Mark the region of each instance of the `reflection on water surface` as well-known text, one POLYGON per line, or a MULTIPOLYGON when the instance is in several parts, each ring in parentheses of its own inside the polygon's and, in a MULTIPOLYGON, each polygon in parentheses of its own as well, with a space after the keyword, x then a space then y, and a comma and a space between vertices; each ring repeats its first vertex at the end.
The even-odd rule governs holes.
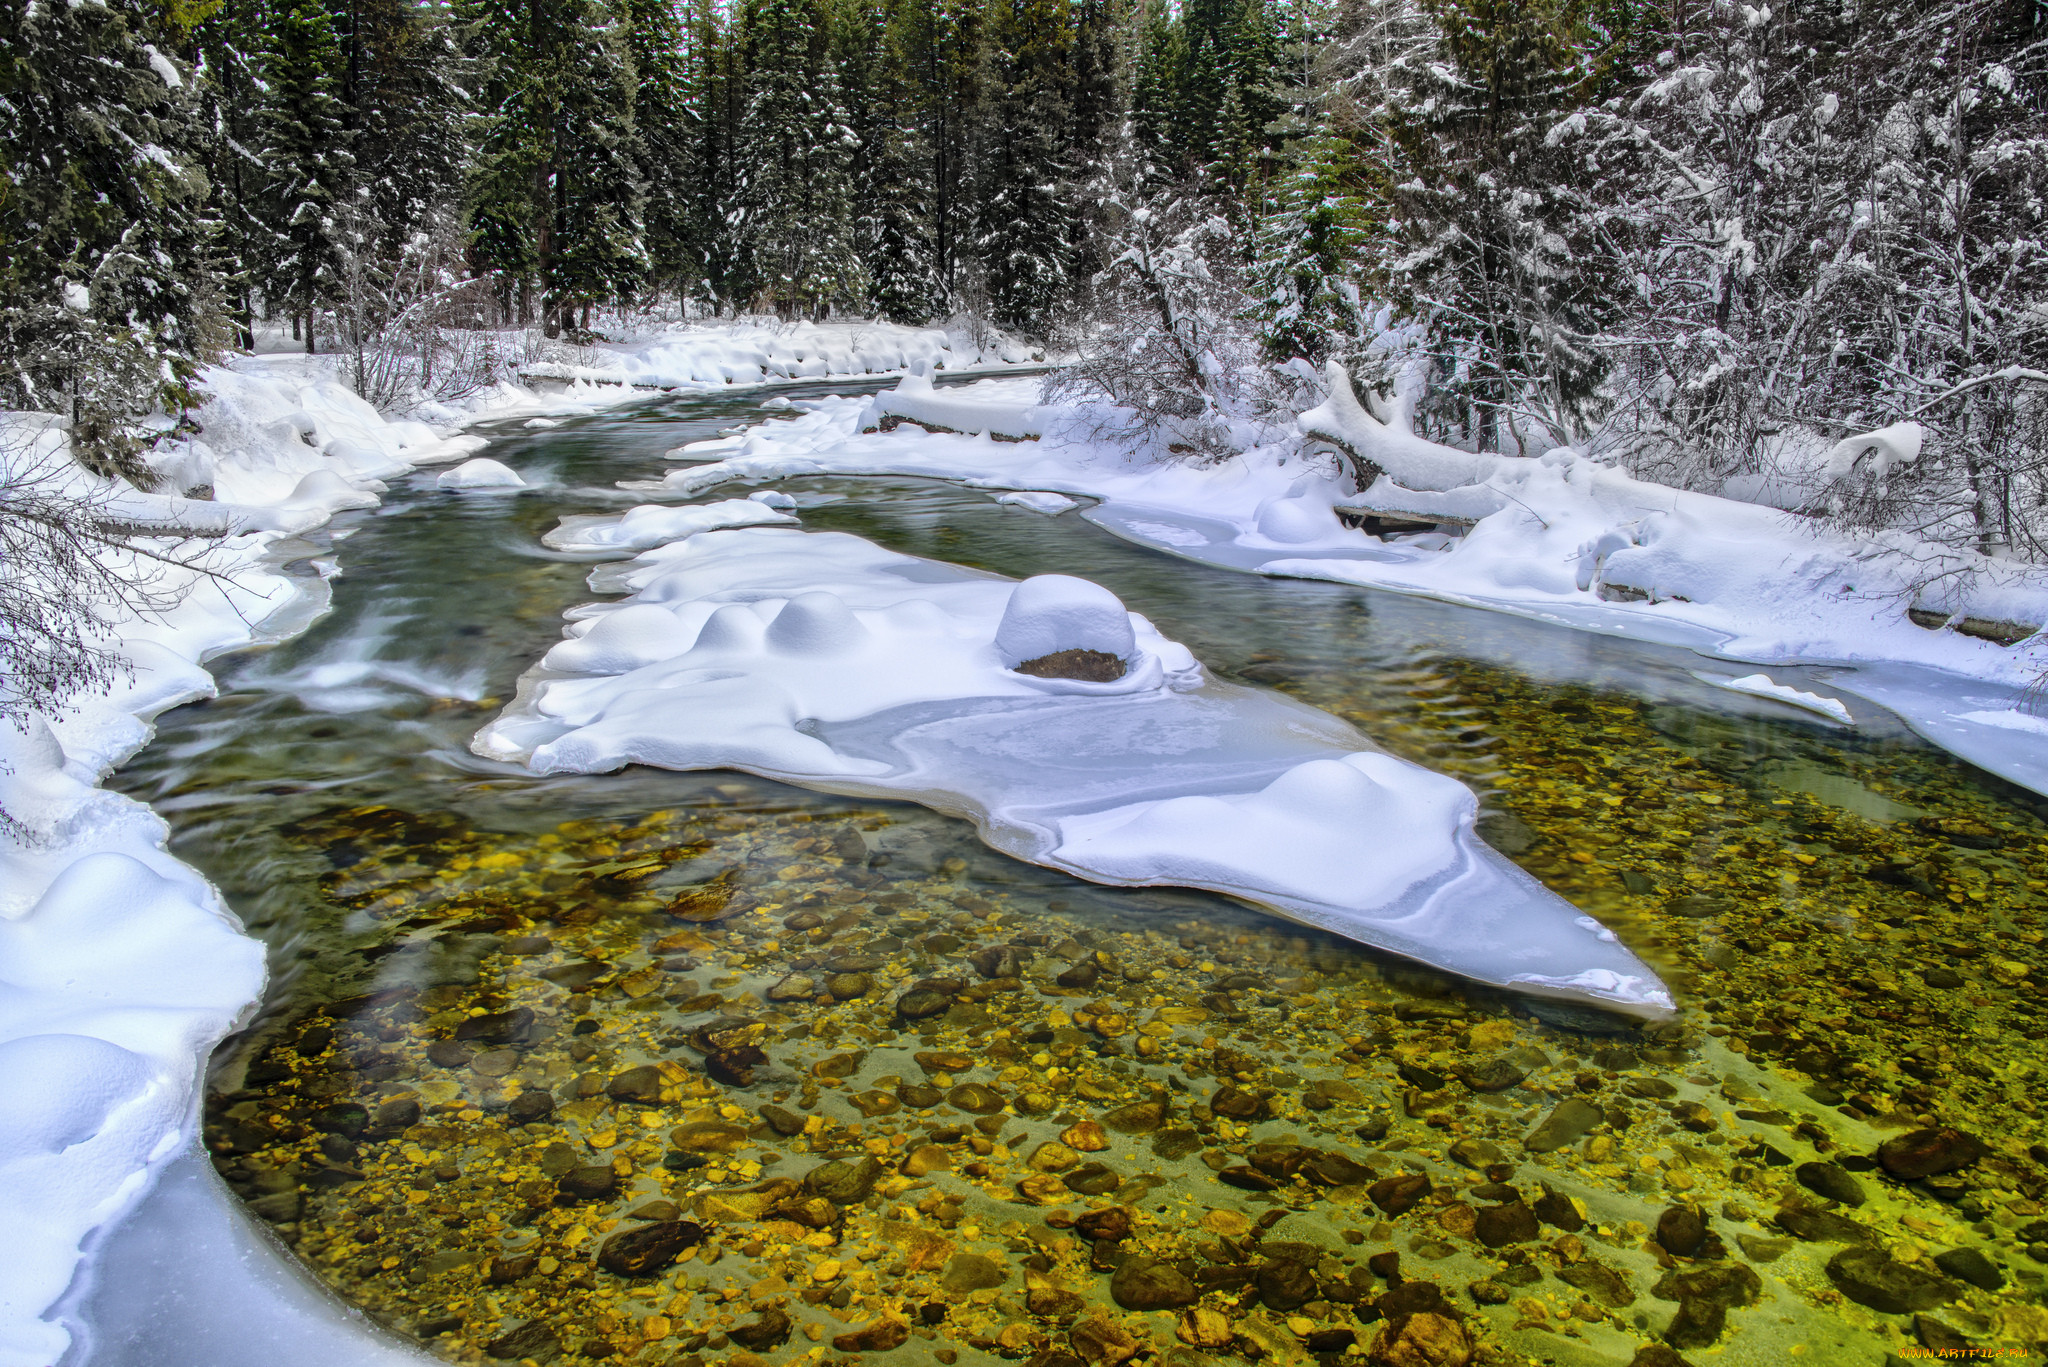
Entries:
POLYGON ((928 482, 809 480, 805 523, 1016 576, 1056 569, 1100 579, 1220 672, 1278 688, 1351 719, 1394 751, 1465 778, 1483 797, 1487 838, 1657 964, 1685 1011, 1653 1029, 1481 992, 1197 893, 1097 888, 985 852, 963 825, 914 808, 820 796, 729 773, 537 778, 471 760, 465 744, 587 593, 583 566, 536 549, 558 515, 620 506, 609 481, 660 472, 662 452, 754 413, 758 399, 673 400, 500 441, 489 454, 552 486, 516 495, 448 495, 423 478, 342 524, 334 613, 296 642, 221 662, 222 698, 165 716, 157 742, 117 780, 172 821, 175 850, 210 875, 274 955, 266 1015, 218 1055, 204 1133, 220 1172, 333 1288, 450 1360, 730 1364, 832 1360, 1209 1360, 1624 1363, 1650 1344, 1721 1362, 1870 1362, 1922 1346, 2030 1346, 2048 1338, 2048 1163, 2034 1098, 2048 851, 2038 803, 1881 724, 1851 734, 1698 683, 1694 657, 1351 588, 1216 572, 1132 548, 1092 528, 928 482))

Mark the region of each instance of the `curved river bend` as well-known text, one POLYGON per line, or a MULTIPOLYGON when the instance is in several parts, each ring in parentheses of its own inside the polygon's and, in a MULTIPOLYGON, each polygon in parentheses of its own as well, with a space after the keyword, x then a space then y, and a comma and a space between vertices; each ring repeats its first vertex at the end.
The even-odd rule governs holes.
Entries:
MULTIPOLYGON (((1220 1333, 1292 1362, 1408 1325, 1558 1362, 1621 1362, 1659 1336, 1690 1351, 1723 1336, 1729 1362, 1869 1362, 1942 1330, 1987 1343, 2029 1342, 2048 1256, 2037 1054, 2048 860, 2039 802, 1875 719, 1847 732, 1695 681, 1696 656, 1363 590, 1205 569, 948 485, 899 479, 789 481, 805 524, 1016 577, 1057 570, 1101 581, 1223 677, 1280 688, 1475 788, 1495 847, 1614 929, 1672 984, 1682 1017, 1648 1028, 1478 990, 1199 893, 1101 888, 989 853, 963 824, 906 806, 832 798, 730 773, 538 777, 471 758, 466 745, 589 592, 587 564, 538 549, 561 515, 623 509, 613 480, 659 475, 669 449, 762 416, 757 395, 665 398, 534 433, 508 423, 488 451, 537 486, 514 494, 444 493, 425 472, 306 545, 306 572, 338 559, 333 611, 296 641, 218 662, 221 697, 163 716, 156 741, 114 781, 172 823, 174 851, 213 879, 273 958, 264 1013, 216 1056, 203 1135, 227 1185, 333 1291, 444 1359, 755 1365, 887 1350, 979 1363, 1055 1350, 1114 1361, 1085 1305, 1188 1363, 1225 1350, 1220 1333), (1873 1158, 1885 1141, 1947 1126, 1983 1140, 1975 1162, 1934 1172, 1873 1158), (1905 1278, 1937 1327, 1874 1303, 1880 1277, 1905 1278), (906 1021, 893 1003, 932 978, 938 1013, 906 1021)), ((1937 1138, 1934 1168, 1974 1150, 1937 1138)))

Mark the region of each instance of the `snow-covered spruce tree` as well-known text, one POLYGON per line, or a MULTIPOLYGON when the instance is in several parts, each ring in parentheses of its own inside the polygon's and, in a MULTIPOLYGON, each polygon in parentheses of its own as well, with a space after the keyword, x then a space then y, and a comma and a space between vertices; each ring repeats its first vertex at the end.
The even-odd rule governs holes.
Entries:
POLYGON ((980 55, 988 15, 976 0, 903 1, 894 18, 895 40, 912 92, 910 114, 916 133, 912 149, 921 148, 929 163, 919 179, 928 187, 931 250, 938 291, 930 317, 951 313, 958 307, 969 270, 974 223, 974 160, 971 136, 981 101, 983 71, 980 55))
POLYGON ((464 0, 462 16, 470 54, 478 63, 482 130, 469 189, 473 265, 518 281, 519 316, 530 317, 536 293, 542 329, 550 338, 575 325, 577 308, 635 289, 647 262, 640 233, 631 65, 620 23, 604 0, 464 0))
POLYGON ((1225 203, 1191 192, 1146 193, 1138 150, 1127 146, 1108 208, 1110 234, 1102 250, 1110 264, 1090 282, 1086 306, 1074 310, 1058 339, 1076 358, 1047 378, 1048 401, 1085 403, 1101 415, 1101 436, 1150 447, 1155 455, 1205 462, 1223 459, 1277 435, 1276 417, 1291 424, 1293 395, 1263 362, 1225 203))
POLYGON ((126 0, 55 4, 8 0, 0 5, 0 318, 0 407, 52 411, 69 421, 73 451, 88 466, 145 480, 135 420, 157 406, 175 409, 210 345, 218 300, 204 253, 206 180, 193 155, 189 73, 165 53, 169 40, 156 31, 156 7, 126 0))
POLYGON ((688 30, 674 0, 626 0, 627 40, 634 78, 633 121, 637 139, 637 175, 643 191, 642 217, 647 263, 646 283, 657 297, 669 290, 682 299, 702 278, 702 256, 694 235, 692 182, 702 169, 697 156, 703 140, 698 124, 699 108, 688 30))
POLYGON ((1386 199, 1386 232, 1374 236, 1362 283, 1417 323, 1435 381, 1420 416, 1436 433, 1455 443, 1510 450, 1577 432, 1598 412, 1605 357, 1590 342, 1611 315, 1605 277, 1585 267, 1593 224, 1567 192, 1575 171, 1544 137, 1553 122, 1573 109, 1587 67, 1573 41, 1584 32, 1575 0, 1430 0, 1420 13, 1395 0, 1369 17, 1348 47, 1351 69, 1339 74, 1371 172, 1386 199))
POLYGON ((1071 119, 1072 35, 1067 0, 994 0, 985 59, 985 92, 976 142, 980 170, 974 244, 990 318, 1000 326, 1036 334, 1047 326, 1070 286, 1077 213, 1061 190, 1074 169, 1066 160, 1065 132, 1071 119))
POLYGON ((1253 308, 1268 357, 1280 363, 1298 357, 1318 365, 1330 358, 1345 359, 1366 340, 1366 309, 1353 270, 1378 224, 1359 183, 1362 174, 1350 142, 1325 128, 1289 149, 1289 162, 1269 187, 1268 207, 1258 224, 1251 269, 1253 308))
POLYGON ((752 291, 761 303, 787 318, 824 312, 830 305, 859 297, 863 287, 854 237, 850 162, 858 143, 849 129, 831 54, 830 14, 822 0, 752 0, 741 18, 748 91, 736 149, 738 173, 734 208, 747 260, 753 269, 752 291))
POLYGON ((853 234, 866 292, 863 304, 884 317, 920 322, 941 312, 942 293, 932 221, 934 164, 920 111, 920 91, 909 64, 922 28, 906 0, 848 0, 835 27, 835 60, 855 142, 849 167, 854 200, 853 234))
POLYGON ((340 286, 343 257, 352 248, 335 210, 352 186, 354 164, 340 91, 342 61, 328 0, 278 0, 270 19, 269 44, 262 58, 263 99, 259 129, 263 181, 256 201, 266 236, 258 243, 259 277, 268 308, 288 313, 302 331, 307 352, 315 350, 318 310, 333 299, 340 286))
POLYGON ((254 347, 254 295, 267 232, 260 218, 260 192, 265 180, 260 153, 261 102, 257 72, 263 47, 262 20, 263 0, 221 0, 191 29, 185 49, 193 72, 192 90, 195 154, 204 167, 211 189, 209 246, 223 309, 235 346, 254 347))
POLYGON ((419 238, 443 235, 459 215, 462 184, 469 163, 467 68, 446 8, 403 0, 352 0, 336 10, 337 42, 341 52, 340 95, 351 160, 350 184, 363 194, 372 226, 363 248, 388 271, 403 269, 419 238))

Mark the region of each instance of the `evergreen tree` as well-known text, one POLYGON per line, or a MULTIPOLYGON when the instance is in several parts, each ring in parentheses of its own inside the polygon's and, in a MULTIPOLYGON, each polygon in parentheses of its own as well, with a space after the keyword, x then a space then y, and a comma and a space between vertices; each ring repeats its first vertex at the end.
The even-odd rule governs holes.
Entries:
POLYGON ((643 215, 650 282, 657 291, 672 287, 680 296, 702 273, 702 252, 694 230, 691 182, 700 167, 699 109, 685 27, 674 0, 627 0, 628 42, 635 80, 633 110, 639 153, 637 174, 644 191, 643 215))
POLYGON ((1356 277, 1358 261, 1374 225, 1368 202, 1359 192, 1359 171, 1348 142, 1327 129, 1292 149, 1291 166, 1279 179, 1271 206, 1259 224, 1253 272, 1256 313, 1268 355, 1277 362, 1297 357, 1318 363, 1357 344, 1364 331, 1363 308, 1356 277))
POLYGON ((1063 301, 1069 284, 1077 216, 1061 191, 1070 171, 1061 134, 1070 125, 1073 68, 1067 0, 998 0, 989 43, 985 101, 979 143, 982 167, 976 249, 991 317, 1002 326, 1039 332, 1063 301))
POLYGON ((901 320, 928 319, 938 310, 942 293, 932 225, 932 162, 920 115, 919 90, 909 66, 920 30, 902 0, 891 3, 852 3, 843 10, 836 58, 856 143, 851 164, 857 249, 866 285, 866 304, 885 316, 901 320))
POLYGON ((743 19, 749 88, 736 151, 740 169, 735 206, 754 291, 768 305, 788 318, 859 297, 863 287, 854 240, 850 160, 858 143, 849 130, 831 55, 830 18, 820 0, 754 0, 743 19))
POLYGON ((338 209, 351 188, 353 161, 340 91, 341 54, 327 0, 280 0, 271 18, 271 43, 263 58, 264 100, 259 121, 263 180, 257 199, 266 236, 259 244, 260 275, 267 306, 287 312, 302 328, 307 352, 314 351, 318 309, 336 296, 351 243, 338 209))
POLYGON ((135 420, 157 404, 174 409, 186 396, 186 384, 209 349, 215 304, 202 210, 209 186, 193 152, 197 131, 188 72, 164 53, 171 37, 157 31, 157 10, 134 0, 50 4, 35 0, 8 0, 0 6, 0 332, 0 404, 59 413, 70 418, 73 450, 90 465, 142 477, 135 420))

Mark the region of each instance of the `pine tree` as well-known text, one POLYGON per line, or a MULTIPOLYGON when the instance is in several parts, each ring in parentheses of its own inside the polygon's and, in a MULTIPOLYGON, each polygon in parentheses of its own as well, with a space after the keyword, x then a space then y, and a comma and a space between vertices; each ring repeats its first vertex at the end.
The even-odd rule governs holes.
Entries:
POLYGON ((681 296, 702 273, 702 251, 694 230, 691 183, 702 167, 697 156, 702 137, 698 124, 699 111, 685 26, 673 0, 627 0, 628 40, 634 75, 633 119, 639 147, 637 174, 644 191, 643 217, 650 283, 657 290, 672 288, 681 296))
POLYGON ((754 290, 770 306, 787 317, 822 311, 831 304, 858 297, 863 288, 853 234, 853 202, 849 166, 856 142, 845 125, 846 115, 832 62, 829 14, 819 0, 756 0, 745 13, 744 37, 749 89, 738 135, 739 180, 735 205, 754 290))
POLYGON ((1071 117, 1072 37, 1066 0, 997 0, 987 57, 987 93, 978 145, 982 163, 976 245, 990 315, 997 324, 1036 333, 1044 328, 1064 298, 1070 283, 1077 214, 1060 191, 1072 168, 1065 160, 1062 133, 1071 117))
POLYGON ((941 288, 932 227, 932 160, 924 135, 919 89, 910 71, 910 57, 920 32, 907 3, 857 0, 842 9, 835 55, 855 142, 850 169, 854 195, 854 232, 866 290, 865 304, 886 317, 917 322, 932 317, 939 307, 941 288))
POLYGON ((209 269, 203 206, 209 187, 195 157, 190 74, 164 53, 176 44, 157 28, 157 9, 132 0, 73 5, 10 0, 0 6, 0 281, 0 404, 56 412, 70 418, 73 449, 88 464, 142 478, 135 420, 154 406, 177 407, 209 347, 217 296, 209 269))
POLYGON ((1359 191, 1359 171, 1348 142, 1326 129, 1292 149, 1291 166, 1278 180, 1271 205, 1259 225, 1253 272, 1258 317, 1267 354, 1277 362, 1297 357, 1318 363, 1357 344, 1364 331, 1363 306, 1357 282, 1358 262, 1374 225, 1370 207, 1359 191))
POLYGON ((314 351, 318 310, 336 295, 351 242, 337 211, 350 191, 354 164, 340 91, 342 60, 327 0, 280 0, 271 20, 271 43, 261 62, 265 89, 260 121, 263 182, 257 196, 267 237, 259 243, 260 275, 267 307, 283 310, 303 325, 306 350, 314 351))

